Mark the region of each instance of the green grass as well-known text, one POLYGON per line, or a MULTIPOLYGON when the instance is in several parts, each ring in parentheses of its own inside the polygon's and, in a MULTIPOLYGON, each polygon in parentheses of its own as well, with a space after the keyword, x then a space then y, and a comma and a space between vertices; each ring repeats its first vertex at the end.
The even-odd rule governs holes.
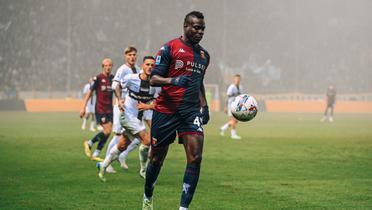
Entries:
MULTIPOLYGON (((239 141, 232 140, 227 137, 220 137, 218 129, 225 119, 224 115, 214 112, 211 123, 205 127, 206 135, 201 176, 197 190, 190 208, 194 210, 287 209, 372 209, 372 115, 337 115, 334 123, 319 123, 320 114, 285 114, 261 113, 251 122, 239 124, 238 132, 244 139, 239 141)), ((124 209, 133 210, 140 209, 143 192, 143 181, 138 174, 138 152, 130 153, 128 162, 130 167, 129 171, 107 175, 108 181, 102 184, 97 178, 95 164, 83 155, 82 140, 91 137, 92 133, 80 130, 80 120, 77 113, 46 113, 0 112, 0 209, 124 209)), ((159 178, 155 192, 155 210, 178 209, 182 178, 185 165, 185 157, 182 145, 173 144, 159 178)), ((119 170, 118 163, 114 166, 119 170)))

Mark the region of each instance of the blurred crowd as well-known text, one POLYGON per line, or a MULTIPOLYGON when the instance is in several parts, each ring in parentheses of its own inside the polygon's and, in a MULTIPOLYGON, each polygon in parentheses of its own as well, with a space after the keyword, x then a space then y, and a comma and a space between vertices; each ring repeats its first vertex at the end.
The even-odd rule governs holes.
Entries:
POLYGON ((73 91, 80 90, 87 79, 99 72, 101 59, 108 56, 114 60, 114 69, 122 63, 122 52, 126 45, 134 45, 138 48, 140 57, 146 54, 154 54, 166 40, 181 34, 182 30, 178 25, 184 13, 194 9, 202 10, 205 14, 207 25, 205 41, 201 43, 211 54, 211 65, 206 77, 206 83, 223 84, 221 90, 226 88, 233 74, 242 74, 242 84, 246 90, 256 93, 278 93, 283 92, 322 93, 328 85, 335 84, 340 92, 350 93, 371 92, 372 44, 372 31, 368 22, 371 18, 369 10, 372 6, 372 2, 357 3, 345 0, 337 1, 300 1, 286 0, 278 2, 268 1, 221 1, 217 4, 210 1, 196 1, 192 0, 175 2, 171 0, 125 1, 105 0, 87 0, 71 1, 45 0, 21 1, 2 0, 0 10, 0 91, 73 91))

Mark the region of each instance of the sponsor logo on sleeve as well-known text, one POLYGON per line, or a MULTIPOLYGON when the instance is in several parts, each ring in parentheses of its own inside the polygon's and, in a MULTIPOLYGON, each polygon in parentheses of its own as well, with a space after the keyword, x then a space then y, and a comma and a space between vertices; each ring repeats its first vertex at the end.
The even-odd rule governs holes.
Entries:
POLYGON ((204 51, 201 50, 200 53, 202 59, 205 59, 205 55, 204 51))
POLYGON ((156 58, 156 60, 155 64, 158 65, 159 65, 161 61, 161 57, 159 54, 156 58))

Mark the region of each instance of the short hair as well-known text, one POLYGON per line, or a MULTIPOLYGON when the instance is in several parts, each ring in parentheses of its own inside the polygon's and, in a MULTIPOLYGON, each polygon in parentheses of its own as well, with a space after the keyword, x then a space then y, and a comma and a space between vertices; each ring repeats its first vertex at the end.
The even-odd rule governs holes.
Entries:
POLYGON ((152 56, 144 56, 143 58, 143 62, 148 59, 154 60, 156 59, 152 56))
POLYGON ((240 74, 235 74, 234 77, 241 77, 240 74))
POLYGON ((113 64, 113 61, 109 58, 104 58, 102 61, 102 67, 103 67, 105 62, 111 62, 109 63, 113 64))
POLYGON ((198 11, 191 11, 193 12, 189 12, 188 15, 187 13, 184 19, 184 25, 187 24, 188 17, 193 16, 191 17, 195 17, 199 19, 204 19, 204 17, 203 13, 202 13, 198 11))
POLYGON ((125 48, 124 53, 125 55, 131 52, 136 52, 137 54, 137 49, 133 46, 127 46, 129 47, 125 48))

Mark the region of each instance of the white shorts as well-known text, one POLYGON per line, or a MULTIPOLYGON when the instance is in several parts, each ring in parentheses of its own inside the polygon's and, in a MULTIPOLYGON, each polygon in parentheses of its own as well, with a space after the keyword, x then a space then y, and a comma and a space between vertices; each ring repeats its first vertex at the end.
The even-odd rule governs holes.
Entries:
POLYGON ((87 105, 85 109, 85 112, 88 113, 93 113, 94 115, 95 111, 95 106, 93 105, 87 105))
POLYGON ((118 106, 119 105, 114 105, 113 108, 113 125, 112 132, 116 133, 117 134, 121 134, 123 131, 122 127, 120 123, 120 116, 121 112, 118 106))
POLYGON ((125 130, 125 134, 131 139, 131 137, 133 137, 137 134, 142 131, 146 128, 143 122, 136 117, 128 115, 124 113, 120 115, 120 121, 122 126, 125 130))
POLYGON ((152 118, 153 110, 149 109, 151 110, 145 110, 144 113, 144 118, 142 119, 147 120, 152 120, 152 118))

